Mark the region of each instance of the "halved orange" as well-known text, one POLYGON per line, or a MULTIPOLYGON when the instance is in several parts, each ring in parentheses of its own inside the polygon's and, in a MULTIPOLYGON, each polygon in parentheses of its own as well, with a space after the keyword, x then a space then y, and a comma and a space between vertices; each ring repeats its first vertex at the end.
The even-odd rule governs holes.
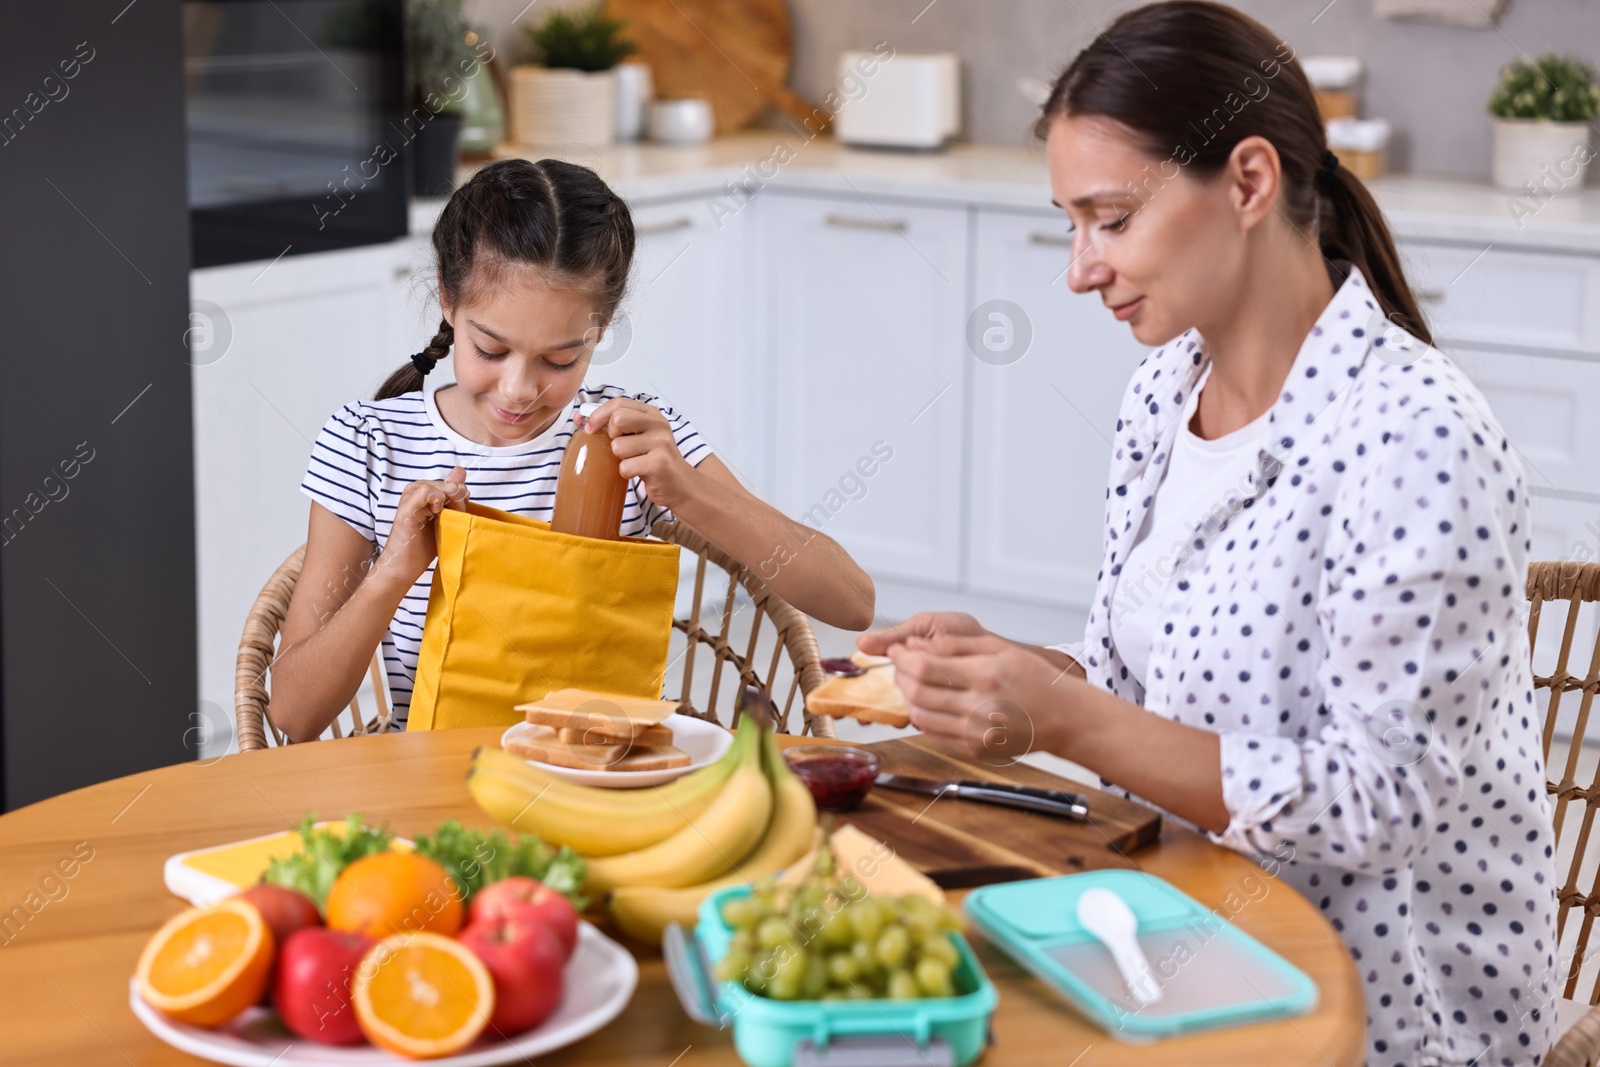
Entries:
POLYGON ((363 857, 350 864, 338 875, 328 894, 324 909, 327 925, 332 929, 356 932, 378 939, 406 931, 430 931, 453 937, 461 928, 464 914, 463 895, 443 866, 431 858, 414 852, 388 851, 363 857))
POLYGON ((361 961, 351 990, 360 1027, 372 1044, 411 1058, 433 1058, 453 1054, 472 1044, 484 1030, 494 1010, 494 985, 486 966, 465 946, 449 937, 427 932, 407 932, 391 936, 375 945, 361 961))
POLYGON ((202 1027, 218 1026, 260 1000, 269 976, 275 950, 272 934, 259 911, 244 900, 226 899, 212 906, 189 909, 163 924, 143 950, 135 973, 138 991, 147 1004, 178 1020, 202 1027))

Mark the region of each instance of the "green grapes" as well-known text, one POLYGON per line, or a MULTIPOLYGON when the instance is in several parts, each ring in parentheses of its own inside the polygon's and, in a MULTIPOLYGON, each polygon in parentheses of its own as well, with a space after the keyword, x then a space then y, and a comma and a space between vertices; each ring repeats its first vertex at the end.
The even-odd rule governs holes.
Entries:
POLYGON ((727 952, 714 970, 718 981, 740 981, 749 992, 781 1000, 831 1000, 904 999, 956 996, 960 991, 960 952, 951 935, 961 927, 959 917, 950 909, 921 896, 874 897, 832 879, 831 872, 814 872, 808 880, 786 891, 767 879, 750 894, 725 901, 721 916, 734 932, 727 952))

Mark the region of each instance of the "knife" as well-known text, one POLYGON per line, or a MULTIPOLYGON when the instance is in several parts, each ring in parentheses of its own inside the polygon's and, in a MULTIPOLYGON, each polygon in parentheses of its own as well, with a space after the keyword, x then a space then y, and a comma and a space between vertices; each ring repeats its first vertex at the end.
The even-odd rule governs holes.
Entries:
POLYGON ((972 800, 1086 822, 1090 814, 1085 795, 1051 789, 972 780, 941 780, 883 773, 876 777, 876 784, 887 788, 914 792, 935 796, 945 796, 972 800))

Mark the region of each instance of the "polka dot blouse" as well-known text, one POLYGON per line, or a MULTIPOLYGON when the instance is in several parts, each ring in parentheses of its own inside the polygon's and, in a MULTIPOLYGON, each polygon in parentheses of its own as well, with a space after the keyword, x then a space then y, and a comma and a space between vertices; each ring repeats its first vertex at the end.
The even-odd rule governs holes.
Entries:
POLYGON ((1122 564, 1159 486, 1185 400, 1210 358, 1193 329, 1145 358, 1124 397, 1108 484, 1103 563, 1083 642, 1059 646, 1083 664, 1091 682, 1151 711, 1219 733, 1228 827, 1213 839, 1256 859, 1319 907, 1348 943, 1367 997, 1368 1064, 1538 1065, 1555 1040, 1555 883, 1551 825, 1529 662, 1525 591, 1529 523, 1523 467, 1479 391, 1445 355, 1385 322, 1360 270, 1342 263, 1346 276, 1295 358, 1244 491, 1200 516, 1171 578, 1146 609, 1157 612, 1145 683, 1131 675, 1111 639, 1107 616, 1122 564))

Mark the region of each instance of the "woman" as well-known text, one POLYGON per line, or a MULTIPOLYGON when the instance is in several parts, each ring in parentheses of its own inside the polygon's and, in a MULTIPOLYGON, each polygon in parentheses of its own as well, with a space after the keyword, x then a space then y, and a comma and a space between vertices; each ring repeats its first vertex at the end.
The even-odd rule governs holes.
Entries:
POLYGON ((1069 287, 1098 296, 1154 352, 1137 367, 1121 407, 1108 483, 1103 565, 1083 642, 1046 649, 1005 641, 962 614, 930 613, 860 639, 862 650, 891 655, 918 728, 992 758, 1040 748, 1072 760, 1268 866, 1319 906, 1345 937, 1365 985, 1370 1064, 1538 1064, 1555 1040, 1553 841, 1521 609, 1529 529, 1522 465, 1476 387, 1432 346, 1379 211, 1359 181, 1328 150, 1309 86, 1291 51, 1254 20, 1217 4, 1184 2, 1151 5, 1123 15, 1074 60, 1055 85, 1041 119, 1054 197, 1074 225, 1069 287))

